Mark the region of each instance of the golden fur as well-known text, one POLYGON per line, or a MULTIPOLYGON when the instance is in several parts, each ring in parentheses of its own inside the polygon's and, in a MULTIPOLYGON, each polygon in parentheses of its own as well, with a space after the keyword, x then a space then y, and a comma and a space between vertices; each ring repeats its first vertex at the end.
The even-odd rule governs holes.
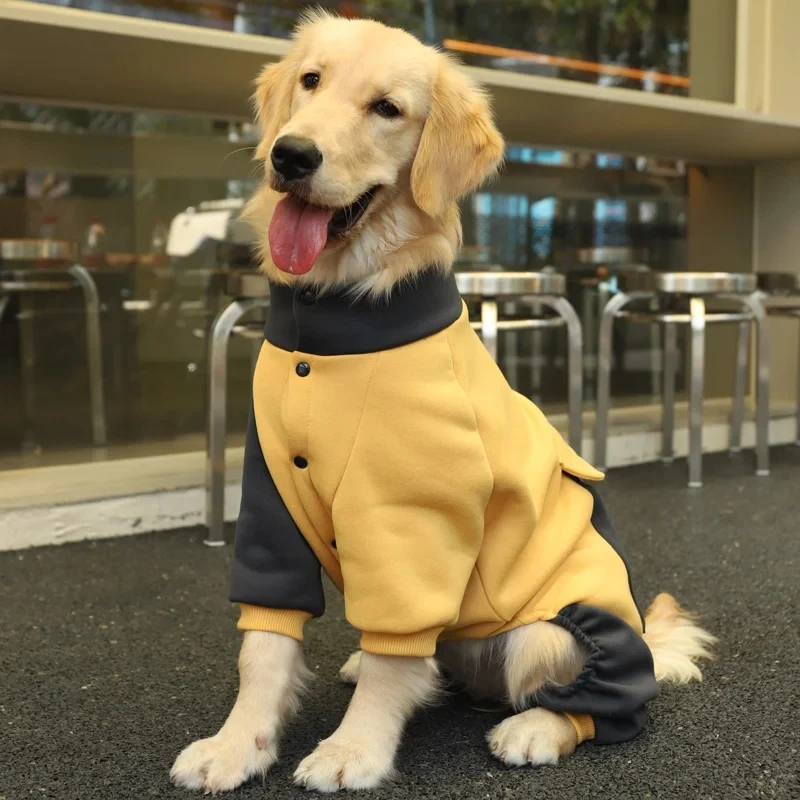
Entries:
MULTIPOLYGON (((432 265, 449 270, 462 239, 457 200, 496 172, 502 158, 503 140, 494 125, 487 98, 447 56, 421 44, 407 33, 369 21, 349 21, 316 12, 301 22, 288 57, 265 68, 258 79, 255 100, 262 136, 256 157, 265 161, 265 183, 249 205, 246 213, 258 232, 265 271, 275 281, 347 286, 359 294, 386 294, 400 280, 432 265), (270 261, 267 233, 280 182, 270 168, 269 154, 277 137, 288 134, 312 138, 325 157, 313 179, 307 201, 326 207, 345 207, 378 183, 382 187, 363 217, 348 235, 325 248, 307 276, 288 276, 270 261), (402 118, 388 121, 370 113, 370 104, 387 97, 402 110, 402 118), (320 72, 320 86, 312 93, 301 89, 300 77, 310 69, 320 72)), ((442 641, 433 660, 354 653, 341 670, 342 680, 358 686, 341 726, 297 767, 295 782, 319 791, 373 788, 390 776, 405 723, 414 710, 430 701, 437 689, 438 663, 479 697, 501 700, 518 709, 545 684, 570 684, 581 671, 587 654, 568 632, 548 622, 538 622, 485 641, 442 641)), ((293 710, 306 672, 298 642, 278 635, 248 631, 242 648, 239 695, 230 716, 217 735, 190 745, 176 760, 171 777, 181 786, 213 792, 230 789, 266 772, 277 758, 280 731, 293 710)), ((680 683, 702 678, 694 661, 709 657, 713 640, 673 598, 662 593, 647 612, 645 640, 654 655, 656 678, 680 683)), ((509 765, 554 763, 578 745, 578 730, 567 716, 537 708, 514 714, 489 733, 490 752, 509 765)))

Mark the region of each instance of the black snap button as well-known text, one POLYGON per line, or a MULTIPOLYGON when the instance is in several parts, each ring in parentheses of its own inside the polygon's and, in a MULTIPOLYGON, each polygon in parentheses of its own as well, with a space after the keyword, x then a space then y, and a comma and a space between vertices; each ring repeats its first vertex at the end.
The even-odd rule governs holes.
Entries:
POLYGON ((302 291, 300 297, 301 301, 306 305, 313 305, 316 301, 316 293, 311 289, 306 289, 302 291))
POLYGON ((296 467, 303 469, 307 468, 308 462, 304 457, 298 456, 293 460, 296 467))
POLYGON ((305 377, 309 375, 311 370, 310 365, 306 362, 299 362, 296 367, 296 374, 301 377, 305 377))
POLYGON ((337 549, 337 544, 335 540, 333 540, 331 544, 331 546, 333 549, 337 549))

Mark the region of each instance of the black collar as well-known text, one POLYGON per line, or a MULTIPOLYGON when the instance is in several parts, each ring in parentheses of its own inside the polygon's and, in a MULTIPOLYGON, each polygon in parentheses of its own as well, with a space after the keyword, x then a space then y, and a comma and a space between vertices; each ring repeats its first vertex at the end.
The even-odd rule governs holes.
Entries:
POLYGON ((423 273, 396 286, 388 298, 352 299, 347 289, 329 290, 318 295, 315 289, 272 284, 270 292, 270 308, 265 329, 265 339, 280 349, 325 356, 370 353, 398 347, 430 336, 450 326, 460 317, 463 307, 453 274, 429 268, 423 273))

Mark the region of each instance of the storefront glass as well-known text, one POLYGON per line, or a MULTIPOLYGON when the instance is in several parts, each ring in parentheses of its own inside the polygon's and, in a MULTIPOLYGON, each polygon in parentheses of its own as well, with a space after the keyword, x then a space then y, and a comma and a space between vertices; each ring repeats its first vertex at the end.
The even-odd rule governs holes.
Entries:
POLYGON ((315 5, 348 17, 368 16, 411 31, 425 41, 457 54, 471 65, 669 94, 685 95, 689 94, 689 0, 368 0, 360 3, 347 0, 325 0, 311 5, 303 0, 208 0, 187 2, 183 0, 44 0, 51 4, 283 38, 289 35, 301 10, 315 5))
MULTIPOLYGON (((250 160, 255 132, 250 126, 222 121, 5 103, 0 112, 0 238, 43 237, 75 242, 100 294, 105 406, 109 448, 93 448, 83 302, 80 291, 12 293, 0 320, 0 384, 3 388, 3 412, 0 416, 0 468, 204 449, 208 339, 213 318, 228 302, 222 287, 228 271, 251 268, 248 231, 235 223, 237 210, 256 185, 260 168, 250 160), (180 255, 167 256, 166 239, 183 225, 191 226, 201 219, 213 238, 188 240, 180 255)), ((654 269, 681 269, 685 263, 687 185, 683 165, 612 155, 543 150, 511 143, 501 179, 463 204, 465 244, 457 269, 538 270, 549 266, 569 275, 570 298, 585 323, 587 409, 593 403, 596 335, 600 306, 613 288, 615 266, 642 263, 654 269)), ((500 358, 516 387, 554 413, 563 409, 566 397, 565 340, 560 330, 500 337, 500 358)), ((650 403, 658 392, 659 341, 649 329, 621 326, 616 335, 613 396, 624 404, 650 403)), ((234 336, 230 349, 228 430, 238 442, 247 416, 252 344, 234 336)))

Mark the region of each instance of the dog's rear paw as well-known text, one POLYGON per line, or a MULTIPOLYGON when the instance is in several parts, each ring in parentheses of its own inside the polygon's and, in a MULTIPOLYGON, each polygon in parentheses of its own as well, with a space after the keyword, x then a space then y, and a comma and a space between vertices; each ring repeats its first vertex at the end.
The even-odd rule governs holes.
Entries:
POLYGON ((362 652, 359 650, 352 653, 340 670, 339 675, 340 679, 343 683, 355 685, 358 680, 362 652))
POLYGON ((262 736, 249 737, 226 735, 221 732, 217 736, 195 742, 183 750, 175 761, 170 774, 173 781, 179 787, 213 793, 232 790, 256 775, 264 775, 277 759, 276 745, 262 736))
POLYGON ((362 743, 340 741, 330 738, 319 744, 317 748, 299 764, 294 776, 296 783, 308 789, 324 792, 334 792, 341 789, 358 790, 375 788, 385 779, 392 774, 392 758, 382 753, 380 747, 366 746, 362 743))
POLYGON ((537 708, 520 713, 505 720, 494 728, 488 736, 489 747, 493 755, 508 765, 519 766, 529 763, 533 765, 555 764, 561 755, 566 755, 574 750, 577 740, 575 729, 568 719, 562 715, 541 708, 537 708))

